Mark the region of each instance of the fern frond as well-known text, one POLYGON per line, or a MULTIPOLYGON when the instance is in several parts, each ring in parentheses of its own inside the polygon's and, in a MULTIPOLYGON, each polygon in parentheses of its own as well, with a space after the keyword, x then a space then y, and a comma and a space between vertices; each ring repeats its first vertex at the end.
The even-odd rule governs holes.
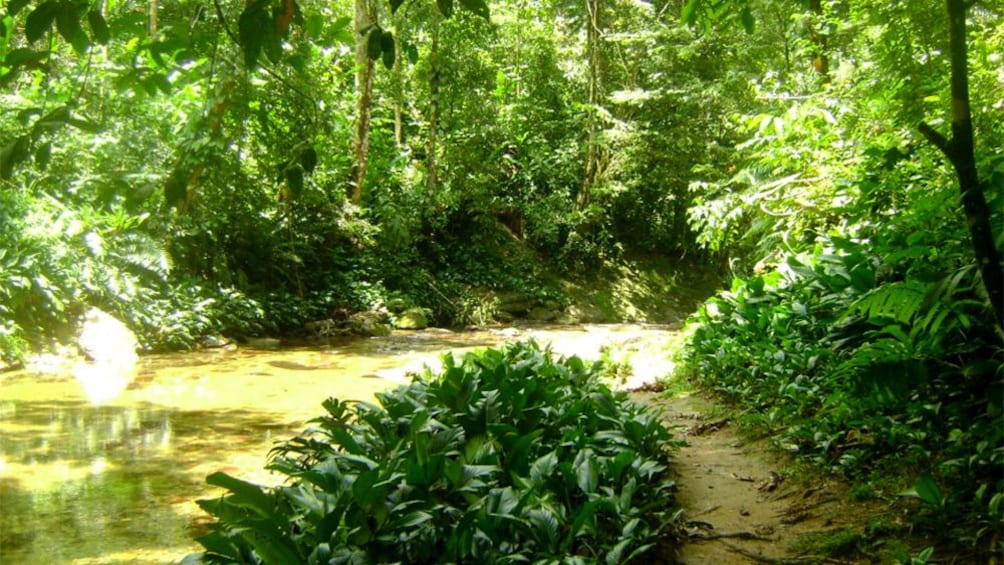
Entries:
POLYGON ((850 305, 843 317, 853 314, 858 314, 870 322, 880 322, 890 321, 907 325, 911 325, 914 318, 924 311, 924 306, 931 289, 929 284, 914 280, 887 283, 874 288, 850 305))

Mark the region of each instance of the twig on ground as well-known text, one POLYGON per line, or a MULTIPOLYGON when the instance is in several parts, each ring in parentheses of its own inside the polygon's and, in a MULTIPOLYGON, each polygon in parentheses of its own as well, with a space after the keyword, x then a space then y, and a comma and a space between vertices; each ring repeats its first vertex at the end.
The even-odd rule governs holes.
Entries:
POLYGON ((806 563, 821 563, 835 565, 849 565, 851 562, 820 556, 803 556, 788 558, 778 558, 762 555, 742 548, 730 543, 722 541, 721 543, 726 546, 729 550, 744 556, 758 563, 762 563, 770 565, 798 565, 806 563))

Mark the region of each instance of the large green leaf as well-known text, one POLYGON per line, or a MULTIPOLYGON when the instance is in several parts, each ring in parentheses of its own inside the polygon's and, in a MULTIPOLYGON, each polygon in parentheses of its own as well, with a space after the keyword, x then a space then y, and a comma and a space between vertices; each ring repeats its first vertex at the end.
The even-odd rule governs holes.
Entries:
POLYGON ((267 34, 271 21, 264 4, 260 0, 247 5, 238 18, 238 37, 243 50, 245 63, 248 68, 252 69, 256 67, 267 38, 267 34))
POLYGON ((25 36, 28 41, 32 43, 39 39, 49 31, 60 10, 59 5, 54 0, 49 0, 37 6, 28 16, 25 25, 25 36))
POLYGON ((95 40, 99 44, 105 45, 109 43, 111 36, 107 23, 103 15, 98 10, 92 10, 87 13, 88 22, 95 40))
POLYGON ((89 46, 90 42, 80 23, 81 13, 73 3, 66 1, 59 4, 56 19, 57 28, 61 36, 79 53, 85 52, 89 46))
POLYGON ((17 15, 23 8, 29 4, 31 0, 9 0, 6 5, 7 15, 13 17, 17 15))
POLYGON ((382 42, 383 32, 378 26, 374 26, 369 31, 366 38, 367 44, 367 56, 372 60, 377 60, 381 54, 383 46, 382 42))
POLYGON ((227 489, 232 495, 228 500, 233 504, 250 509, 262 516, 270 516, 274 512, 275 504, 274 498, 265 492, 260 486, 231 476, 222 472, 215 472, 206 477, 206 483, 227 489))
POLYGON ((599 483, 600 474, 600 470, 595 453, 589 449, 584 449, 577 454, 573 463, 575 469, 578 487, 586 494, 590 494, 595 493, 599 483))
POLYGON ((8 51, 4 59, 4 65, 11 67, 15 67, 27 64, 37 63, 47 58, 50 54, 46 51, 37 51, 27 48, 19 48, 8 51))
POLYGON ((395 42, 393 33, 389 31, 385 31, 381 36, 381 45, 382 61, 386 69, 392 69, 395 61, 395 42))

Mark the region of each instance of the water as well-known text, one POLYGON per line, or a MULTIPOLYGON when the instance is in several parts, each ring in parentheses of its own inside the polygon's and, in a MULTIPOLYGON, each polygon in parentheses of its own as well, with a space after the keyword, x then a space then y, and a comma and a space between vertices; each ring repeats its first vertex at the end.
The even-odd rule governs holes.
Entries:
MULTIPOLYGON (((518 334, 486 331, 457 333, 430 330, 355 341, 335 347, 267 351, 244 348, 234 351, 215 350, 144 357, 125 389, 111 400, 93 405, 79 380, 68 374, 45 376, 20 371, 0 375, 0 563, 58 563, 81 564, 128 563, 171 563, 200 548, 192 539, 204 531, 206 519, 194 500, 218 493, 203 482, 207 474, 222 471, 265 485, 279 480, 263 470, 268 450, 276 443, 304 430, 309 419, 321 413, 320 401, 330 396, 346 399, 372 400, 375 393, 398 385, 425 363, 433 364, 441 353, 497 344, 506 339, 533 337, 552 344, 556 352, 594 358, 604 349, 614 345, 620 360, 633 361, 635 385, 667 371, 660 347, 672 333, 665 327, 613 325, 520 330, 518 334)), ((93 398, 94 382, 87 387, 93 398)))

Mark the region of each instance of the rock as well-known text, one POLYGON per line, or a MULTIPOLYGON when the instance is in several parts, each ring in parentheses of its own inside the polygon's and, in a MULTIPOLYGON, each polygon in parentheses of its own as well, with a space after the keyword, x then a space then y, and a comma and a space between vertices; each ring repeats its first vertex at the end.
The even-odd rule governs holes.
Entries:
POLYGON ((544 307, 534 307, 529 312, 527 316, 529 320, 540 322, 549 322, 559 317, 559 313, 544 307))
POLYGON ((503 329, 493 330, 492 329, 491 333, 500 337, 508 339, 517 337, 522 334, 519 329, 512 327, 508 327, 503 329))
POLYGON ((412 307, 398 315, 396 322, 396 327, 400 329, 413 329, 418 330, 428 328, 428 318, 423 308, 412 307))
POLYGON ((353 334, 363 336, 385 336, 390 334, 391 330, 390 326, 384 323, 387 318, 386 312, 375 311, 369 312, 361 312, 354 314, 349 318, 347 329, 353 334))
POLYGON ((507 313, 513 316, 518 317, 527 313, 537 305, 537 301, 533 298, 519 292, 514 291, 498 292, 498 311, 507 313))
POLYGON ((221 335, 206 335, 199 340, 202 347, 207 348, 223 348, 232 344, 232 340, 221 335))
POLYGON ((266 337, 251 337, 246 340, 248 346, 263 349, 277 349, 281 347, 281 342, 279 339, 266 337))

